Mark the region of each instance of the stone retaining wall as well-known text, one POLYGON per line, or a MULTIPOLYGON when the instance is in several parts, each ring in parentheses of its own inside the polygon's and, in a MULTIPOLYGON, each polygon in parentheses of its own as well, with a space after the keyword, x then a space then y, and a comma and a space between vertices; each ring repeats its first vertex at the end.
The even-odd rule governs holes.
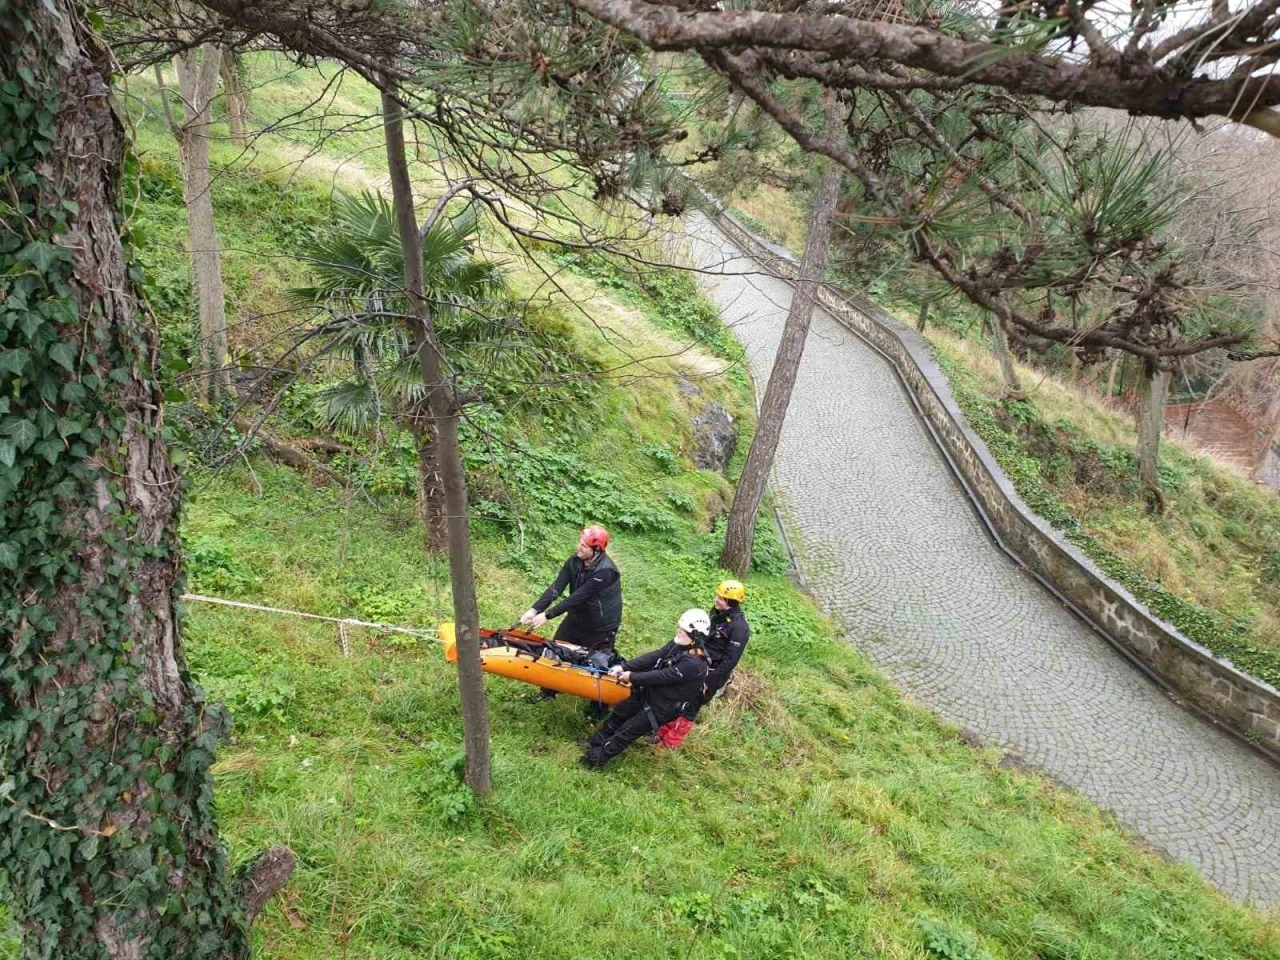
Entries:
MULTIPOLYGON (((931 431, 983 512, 998 542, 1081 614, 1121 652, 1173 692, 1280 762, 1280 691, 1244 673, 1151 614, 1143 604, 1094 566, 1090 560, 1025 505, 979 436, 971 430, 924 338, 862 296, 826 285, 817 300, 835 319, 887 356, 912 394, 931 431)), ((759 238, 722 211, 713 215, 718 226, 747 253, 776 275, 794 280, 799 270, 788 252, 759 238)))

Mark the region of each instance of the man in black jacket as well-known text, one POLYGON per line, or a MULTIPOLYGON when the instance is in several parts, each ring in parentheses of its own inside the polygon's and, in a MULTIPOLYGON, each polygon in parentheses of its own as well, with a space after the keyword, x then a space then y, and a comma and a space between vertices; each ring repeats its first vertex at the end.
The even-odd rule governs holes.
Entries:
POLYGON ((576 553, 566 561, 553 583, 521 618, 520 623, 536 628, 561 615, 565 615, 554 636, 555 640, 579 645, 592 652, 612 653, 622 614, 622 594, 619 570, 606 552, 610 534, 602 526, 592 525, 583 529, 576 553), (569 594, 552 607, 552 602, 568 587, 569 594))
POLYGON ((711 629, 707 644, 710 667, 701 704, 705 706, 726 685, 743 654, 750 636, 750 628, 741 609, 741 605, 745 599, 745 586, 738 580, 725 580, 718 585, 715 592, 714 610, 711 615, 711 629))
POLYGON ((588 741, 588 749, 580 761, 585 766, 598 769, 622 752, 643 734, 656 732, 664 724, 697 707, 707 674, 707 657, 704 647, 711 624, 709 615, 701 609, 691 609, 681 615, 675 638, 663 647, 622 664, 610 671, 633 687, 630 696, 615 707, 612 713, 588 741))

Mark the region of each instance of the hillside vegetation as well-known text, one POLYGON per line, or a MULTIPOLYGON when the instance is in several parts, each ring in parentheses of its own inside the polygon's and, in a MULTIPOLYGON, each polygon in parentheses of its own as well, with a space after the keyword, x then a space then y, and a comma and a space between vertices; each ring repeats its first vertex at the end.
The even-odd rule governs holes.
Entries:
MULTIPOLYGON (((1090 804, 966 741, 932 715, 905 702, 792 586, 774 534, 763 524, 746 609, 755 633, 740 677, 674 754, 639 745, 600 775, 575 764, 589 726, 578 700, 530 703, 531 688, 489 677, 496 792, 478 803, 460 782, 460 728, 454 671, 431 640, 193 603, 184 626, 190 667, 211 698, 228 703, 236 724, 214 770, 221 829, 237 862, 278 841, 298 852, 298 873, 255 926, 262 956, 277 958, 761 958, 1177 960, 1268 960, 1280 954, 1280 930, 1273 920, 1224 900, 1187 868, 1160 859, 1090 804)), ((469 410, 466 431, 482 621, 510 624, 550 579, 586 519, 610 525, 628 602, 619 646, 630 655, 665 642, 681 609, 711 600, 719 538, 713 525, 730 492, 725 477, 692 467, 690 419, 703 402, 721 402, 744 428, 731 476, 744 456, 753 406, 737 348, 686 274, 637 275, 615 260, 539 253, 582 309, 549 300, 528 314, 532 331, 558 340, 576 377, 524 404, 500 392, 469 410)), ((184 529, 189 590, 273 607, 433 629, 450 608, 445 566, 423 554, 412 445, 401 435, 346 438, 328 465, 349 482, 328 486, 266 459, 251 441, 239 457, 209 411, 175 406, 192 457, 184 529)), ((289 329, 281 292, 306 274, 288 252, 328 216, 328 184, 291 170, 267 139, 253 165, 227 171, 214 186, 228 282, 240 318, 264 317, 232 340, 253 361, 289 329)), ((143 250, 170 357, 180 358, 189 336, 190 294, 183 278, 181 196, 170 154, 146 129, 136 216, 150 235, 143 250)), ((317 432, 316 396, 332 372, 322 364, 306 370, 268 423, 279 435, 304 439, 317 432)), ((508 252, 513 287, 528 296, 544 274, 489 234, 485 247, 508 252)), ((288 95, 261 86, 258 104, 315 93, 318 76, 299 72, 288 95)), ((20 955, 13 939, 0 942, 0 957, 20 955)))

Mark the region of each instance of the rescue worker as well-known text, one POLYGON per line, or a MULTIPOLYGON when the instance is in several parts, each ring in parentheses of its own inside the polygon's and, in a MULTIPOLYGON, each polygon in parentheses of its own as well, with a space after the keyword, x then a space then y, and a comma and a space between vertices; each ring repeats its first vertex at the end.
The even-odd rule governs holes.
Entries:
MULTIPOLYGON (((589 525, 582 531, 576 551, 565 563, 553 583, 520 619, 520 623, 536 628, 564 613, 564 617, 552 640, 578 645, 586 649, 593 665, 604 671, 616 658, 614 644, 622 614, 622 594, 619 570, 606 552, 609 541, 608 531, 600 525, 589 525), (569 596, 552 606, 551 604, 567 587, 569 596)), ((598 718, 605 710, 600 704, 588 706, 588 716, 598 718)), ((543 688, 536 699, 547 700, 557 696, 556 691, 543 688)))
POLYGON ((728 682, 742 656, 750 636, 750 629, 740 606, 745 600, 745 588, 741 581, 730 579, 721 582, 716 588, 713 612, 710 617, 710 631, 706 646, 709 662, 709 669, 700 697, 690 710, 662 725, 655 737, 657 744, 673 749, 678 748, 687 736, 701 707, 709 703, 728 682))
POLYGON ((610 672, 633 687, 630 696, 616 707, 608 718, 588 740, 588 749, 579 762, 596 770, 622 752, 642 735, 657 732, 661 726, 691 710, 696 710, 708 670, 705 646, 711 626, 710 616, 702 609, 689 609, 681 615, 674 639, 662 647, 612 668, 610 672))
POLYGON ((729 681, 744 652, 750 636, 750 628, 740 606, 745 600, 745 587, 739 580, 729 579, 723 581, 716 587, 710 634, 707 644, 710 666, 701 703, 706 706, 729 681))
POLYGON ((622 593, 619 570, 606 552, 610 536, 603 526, 590 525, 582 531, 576 552, 565 562, 553 583, 520 619, 520 623, 536 628, 557 617, 565 615, 554 636, 555 641, 579 645, 592 652, 612 653, 622 614, 622 593), (567 586, 568 596, 551 606, 567 586))

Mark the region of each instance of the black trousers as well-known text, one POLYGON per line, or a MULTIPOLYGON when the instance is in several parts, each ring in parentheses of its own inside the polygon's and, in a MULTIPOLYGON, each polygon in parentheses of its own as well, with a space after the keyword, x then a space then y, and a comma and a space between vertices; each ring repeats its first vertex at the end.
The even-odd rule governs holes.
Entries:
POLYGON ((674 718, 678 714, 665 711, 656 711, 647 705, 643 699, 633 694, 615 707, 610 715, 588 741, 588 749, 582 761, 591 766, 600 767, 624 751, 639 737, 654 732, 664 723, 674 718))
POLYGON ((710 703, 717 693, 731 680, 732 673, 719 678, 709 679, 705 685, 706 689, 701 698, 701 705, 705 706, 710 703))

